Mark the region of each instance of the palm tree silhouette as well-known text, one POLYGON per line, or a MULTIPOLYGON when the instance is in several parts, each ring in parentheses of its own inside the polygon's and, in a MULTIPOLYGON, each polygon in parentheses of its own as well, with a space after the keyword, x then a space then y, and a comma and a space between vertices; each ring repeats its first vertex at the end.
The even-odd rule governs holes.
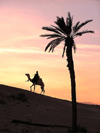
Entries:
POLYGON ((80 21, 75 24, 75 26, 72 26, 73 16, 72 18, 70 12, 68 12, 68 17, 66 18, 66 22, 65 22, 63 17, 57 17, 57 21, 55 21, 55 23, 57 26, 52 25, 49 27, 42 27, 43 30, 46 30, 54 33, 50 34, 40 35, 42 37, 47 37, 47 39, 51 39, 52 38, 53 40, 49 42, 45 49, 45 52, 48 48, 50 53, 51 50, 53 52, 56 46, 57 46, 63 41, 65 42, 63 50, 62 57, 64 57, 64 53, 66 52, 67 60, 68 64, 67 65, 70 75, 71 83, 71 87, 72 103, 72 124, 73 132, 76 133, 77 133, 77 113, 76 96, 76 87, 75 76, 74 65, 72 53, 72 48, 73 48, 75 53, 76 49, 76 46, 74 40, 75 37, 80 36, 86 33, 94 33, 94 31, 88 30, 86 30, 79 32, 80 28, 87 24, 88 23, 92 21, 93 20, 88 20, 80 24, 80 21))

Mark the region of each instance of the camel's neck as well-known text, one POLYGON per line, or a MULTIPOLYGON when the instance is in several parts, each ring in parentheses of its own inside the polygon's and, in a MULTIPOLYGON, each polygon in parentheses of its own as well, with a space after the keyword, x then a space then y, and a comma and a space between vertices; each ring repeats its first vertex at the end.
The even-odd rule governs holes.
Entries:
POLYGON ((32 78, 31 80, 30 75, 27 75, 29 81, 32 81, 32 78))

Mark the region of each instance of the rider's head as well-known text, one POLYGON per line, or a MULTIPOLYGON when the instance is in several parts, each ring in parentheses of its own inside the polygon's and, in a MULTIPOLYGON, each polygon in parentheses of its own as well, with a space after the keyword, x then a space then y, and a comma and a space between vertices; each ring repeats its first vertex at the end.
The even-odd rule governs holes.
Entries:
POLYGON ((38 74, 38 71, 36 71, 36 74, 38 74))

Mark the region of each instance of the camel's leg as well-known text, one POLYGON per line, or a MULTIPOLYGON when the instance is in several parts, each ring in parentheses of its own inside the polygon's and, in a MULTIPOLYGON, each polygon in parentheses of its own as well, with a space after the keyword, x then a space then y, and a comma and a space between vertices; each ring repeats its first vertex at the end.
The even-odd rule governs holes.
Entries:
POLYGON ((35 84, 34 86, 34 93, 35 91, 35 84))
POLYGON ((40 94, 43 92, 42 87, 41 85, 41 93, 40 94))
POLYGON ((33 83, 30 87, 30 91, 32 92, 32 89, 33 83))
POLYGON ((45 92, 44 87, 42 85, 41 87, 41 91, 40 95, 43 91, 43 95, 45 92))
POLYGON ((41 93, 40 94, 43 92, 41 88, 41 93))
POLYGON ((43 92, 44 95, 45 91, 45 89, 43 92))

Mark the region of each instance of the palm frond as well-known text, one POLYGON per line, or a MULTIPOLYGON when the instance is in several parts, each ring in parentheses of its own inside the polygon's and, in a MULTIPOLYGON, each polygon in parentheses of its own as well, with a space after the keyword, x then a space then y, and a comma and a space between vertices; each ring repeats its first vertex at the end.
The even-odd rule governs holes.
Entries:
POLYGON ((66 27, 68 25, 72 25, 73 16, 72 18, 70 12, 68 12, 68 17, 66 19, 66 27))
POLYGON ((77 32, 77 28, 80 22, 79 20, 75 25, 74 27, 73 25, 73 34, 77 32))
POLYGON ((55 22, 60 29, 62 30, 65 35, 69 36, 72 30, 72 24, 73 16, 72 18, 69 11, 68 13, 68 17, 66 19, 66 24, 63 17, 59 18, 61 17, 57 17, 57 21, 55 22))
POLYGON ((64 45, 62 57, 64 57, 65 50, 66 46, 64 45))
POLYGON ((57 29, 50 27, 42 27, 43 30, 51 31, 61 35, 61 34, 57 29))
POLYGON ((68 17, 66 19, 66 30, 68 35, 70 35, 70 34, 72 30, 72 26, 73 16, 72 18, 69 11, 68 13, 68 17))
POLYGON ((58 38, 51 41, 50 41, 47 46, 46 46, 45 51, 50 47, 49 53, 53 47, 54 45, 59 44, 59 43, 64 40, 62 38, 58 38), (51 46, 51 47, 50 47, 51 46))
POLYGON ((67 34, 66 29, 66 25, 63 17, 59 18, 61 17, 57 17, 57 21, 54 22, 57 24, 57 25, 66 36, 67 34))
POLYGON ((73 44, 74 54, 76 51, 76 46, 74 42, 73 44))
POLYGON ((54 43, 56 39, 55 39, 51 41, 50 41, 47 46, 46 45, 45 52, 50 46, 50 45, 54 44, 54 43))
POLYGON ((60 33, 64 36, 65 36, 65 32, 58 27, 51 25, 53 27, 60 33))
POLYGON ((56 40, 55 44, 51 45, 50 50, 49 48, 49 52, 52 51, 53 52, 56 46, 58 46, 61 42, 62 40, 63 42, 62 38, 57 40, 56 40))
POLYGON ((45 34, 43 35, 39 35, 42 37, 49 37, 47 39, 58 37, 62 37, 62 35, 56 34, 45 34))
POLYGON ((94 31, 89 30, 91 31, 86 30, 86 31, 79 32, 74 35, 76 38, 76 36, 80 36, 86 33, 94 33, 94 31))
POLYGON ((77 26, 76 31, 76 32, 82 27, 88 23, 94 20, 88 20, 84 22, 77 26))
POLYGON ((61 17, 57 17, 57 21, 54 22, 62 29, 64 29, 66 27, 65 22, 63 17, 59 18, 61 17))

